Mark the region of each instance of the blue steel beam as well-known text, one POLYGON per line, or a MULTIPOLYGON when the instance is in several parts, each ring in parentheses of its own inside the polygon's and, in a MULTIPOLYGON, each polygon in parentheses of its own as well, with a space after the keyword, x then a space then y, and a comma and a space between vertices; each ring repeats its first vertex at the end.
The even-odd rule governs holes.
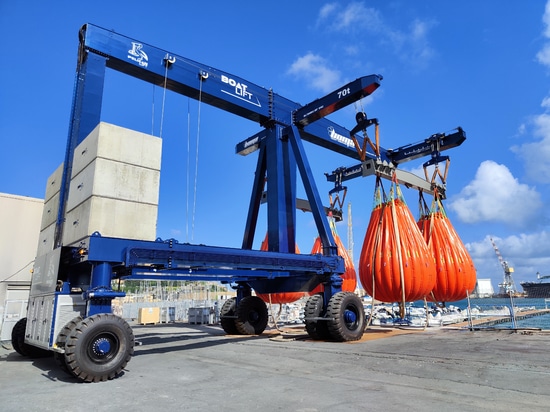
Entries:
POLYGON ((100 121, 106 62, 106 57, 102 55, 94 55, 86 56, 81 49, 79 55, 71 113, 71 121, 69 126, 68 139, 63 167, 62 181, 60 188, 60 201, 54 238, 54 248, 61 246, 63 225, 72 169, 72 161, 75 148, 97 125, 100 121))
MULTIPOLYGON (((464 142, 466 138, 466 134, 462 128, 458 127, 456 130, 450 133, 438 133, 431 136, 419 143, 402 146, 395 149, 390 149, 386 150, 386 162, 394 166, 409 161, 428 156, 432 156, 432 159, 437 160, 441 151, 450 149, 458 146, 464 142)), ((367 162, 348 167, 340 168, 327 175, 327 180, 332 182, 345 181, 359 177, 376 173, 376 171, 369 173, 364 172, 365 167, 370 167, 373 163, 367 162)), ((372 153, 366 152, 366 159, 376 161, 377 157, 372 153)))
POLYGON ((247 220, 245 226, 245 231, 243 236, 242 249, 252 249, 257 223, 262 196, 265 186, 266 180, 267 160, 266 156, 267 156, 265 144, 263 144, 258 155, 257 163, 248 211, 247 220))
POLYGON ((283 139, 281 125, 276 125, 270 131, 266 143, 266 168, 267 190, 267 215, 268 237, 268 250, 292 253, 296 252, 295 234, 296 218, 296 199, 297 195, 296 182, 296 163, 293 152, 287 140, 283 139))
POLYGON ((119 238, 103 237, 99 235, 93 235, 84 239, 80 247, 75 249, 75 255, 81 263, 86 262, 92 263, 107 262, 114 267, 134 268, 135 267, 152 269, 159 268, 173 269, 180 268, 197 270, 202 269, 255 269, 269 271, 299 271, 318 274, 337 272, 344 273, 343 260, 339 256, 325 257, 318 255, 313 255, 239 249, 235 248, 180 243, 172 239, 164 241, 148 241, 119 238))
POLYGON ((457 127, 452 133, 437 133, 432 135, 421 142, 414 144, 405 145, 392 150, 388 150, 388 157, 396 165, 404 162, 413 160, 427 156, 438 156, 441 151, 457 147, 463 143, 466 139, 466 133, 461 127, 457 127))
POLYGON ((81 40, 81 48, 90 53, 109 56, 107 67, 157 85, 163 87, 166 79, 166 88, 175 92, 199 100, 199 94, 202 101, 221 109, 260 123, 261 124, 271 117, 268 102, 272 100, 269 90, 252 83, 234 75, 194 61, 148 44, 102 28, 91 24, 87 24, 82 27, 80 34, 81 40))
POLYGON ((320 198, 306 154, 301 141, 299 131, 296 126, 289 126, 285 131, 291 144, 294 153, 296 158, 296 163, 300 173, 316 225, 323 247, 323 254, 327 256, 334 256, 338 255, 336 244, 327 220, 324 214, 324 208, 320 198))
POLYGON ((294 118, 299 116, 298 123, 304 129, 302 139, 358 159, 348 130, 333 122, 321 118, 373 92, 379 87, 382 77, 377 75, 363 76, 328 95, 305 106, 276 94, 270 89, 264 88, 233 74, 209 66, 91 24, 85 24, 80 31, 81 47, 80 53, 83 57, 94 54, 108 56, 106 63, 107 67, 157 85, 163 87, 166 79, 166 88, 175 92, 199 100, 199 94, 202 101, 213 106, 256 122, 263 126, 268 122, 275 122, 285 126, 294 124, 294 118), (320 125, 313 127, 319 121, 320 125))
POLYGON ((383 76, 377 75, 372 75, 359 78, 343 86, 329 94, 306 105, 298 109, 294 113, 294 123, 298 126, 306 126, 358 100, 371 94, 379 87, 383 76))
MULTIPOLYGON (((340 274, 344 272, 344 263, 342 258, 335 255, 329 256, 250 250, 201 245, 182 244, 172 239, 165 241, 148 241, 103 237, 99 235, 93 235, 84 239, 80 248, 73 248, 73 257, 78 260, 78 264, 88 263, 94 267, 111 268, 115 277, 126 279, 193 280, 211 280, 226 283, 246 283, 260 293, 274 293, 286 291, 310 291, 322 281, 327 281, 333 273, 340 274)), ((94 276, 94 288, 104 286, 106 276, 94 276)))

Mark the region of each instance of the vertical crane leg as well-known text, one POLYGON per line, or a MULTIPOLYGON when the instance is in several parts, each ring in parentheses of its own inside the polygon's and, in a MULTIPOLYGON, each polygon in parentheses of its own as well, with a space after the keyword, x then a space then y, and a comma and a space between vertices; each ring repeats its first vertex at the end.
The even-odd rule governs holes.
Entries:
POLYGON ((90 289, 83 294, 88 301, 87 308, 87 315, 90 316, 100 313, 112 313, 112 299, 116 297, 125 297, 125 292, 116 292, 111 289, 112 270, 111 263, 104 262, 97 264, 93 267, 91 280, 90 289))
POLYGON ((252 249, 257 223, 262 194, 265 186, 266 172, 266 150, 265 145, 262 144, 260 148, 258 158, 250 202, 242 245, 242 249, 252 249))
POLYGON ((54 242, 56 248, 62 245, 63 226, 72 170, 74 151, 78 144, 84 140, 100 121, 105 73, 107 58, 94 53, 89 53, 81 48, 79 52, 79 64, 75 82, 75 88, 71 112, 71 121, 69 128, 60 192, 60 197, 54 242))
POLYGON ((335 241, 327 219, 324 213, 324 210, 313 176, 297 127, 291 125, 285 131, 291 144, 296 161, 296 164, 300 172, 301 177, 317 228, 323 247, 323 254, 327 256, 337 256, 337 249, 335 241))
POLYGON ((278 125, 271 129, 266 140, 267 203, 268 213, 268 243, 270 251, 295 253, 296 249, 295 243, 296 209, 296 163, 288 141, 282 138, 282 128, 278 125))
MULTIPOLYGON (((311 337, 324 339, 328 335, 332 338, 339 341, 349 341, 361 339, 366 324, 364 310, 361 299, 352 292, 342 292, 342 279, 339 272, 331 275, 330 280, 325 286, 323 295, 312 296, 306 305, 305 314, 311 318, 306 321, 306 328, 311 337)), ((338 254, 335 241, 324 213, 323 208, 299 134, 298 130, 294 125, 286 129, 295 155, 297 164, 323 246, 323 255, 328 256, 334 256, 338 254)))

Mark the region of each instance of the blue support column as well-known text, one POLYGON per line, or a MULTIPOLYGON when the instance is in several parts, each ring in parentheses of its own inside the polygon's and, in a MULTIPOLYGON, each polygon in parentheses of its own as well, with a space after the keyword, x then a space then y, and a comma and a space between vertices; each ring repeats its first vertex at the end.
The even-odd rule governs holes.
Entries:
POLYGON ((324 208, 321 201, 307 157, 305 153, 298 129, 293 125, 284 130, 288 135, 288 139, 291 144, 304 187, 318 231, 323 247, 323 254, 327 256, 337 256, 337 247, 324 212, 324 208))
POLYGON ((252 249, 257 223, 262 194, 265 187, 266 169, 266 153, 265 144, 261 143, 260 147, 253 186, 248 212, 243 239, 242 248, 248 250, 252 249))
POLYGON ((92 271, 92 275, 90 289, 102 288, 108 288, 110 289, 112 269, 111 266, 108 262, 104 262, 95 265, 92 271))
POLYGON ((54 248, 62 246, 62 236, 65 217, 65 208, 68 196, 73 160, 74 151, 77 145, 84 140, 93 129, 99 124, 100 120, 105 72, 107 57, 81 50, 80 49, 71 114, 71 118, 66 149, 60 193, 60 198, 54 243, 54 248))
POLYGON ((295 253, 296 174, 296 163, 287 139, 283 139, 281 126, 277 125, 272 130, 266 140, 267 180, 268 220, 268 236, 269 250, 274 251, 295 253))
POLYGON ((106 262, 96 264, 93 268, 90 288, 83 294, 85 299, 88 301, 87 308, 87 316, 91 316, 98 313, 111 313, 112 311, 111 304, 113 299, 117 297, 124 297, 126 293, 113 291, 111 287, 112 271, 111 263, 106 262))

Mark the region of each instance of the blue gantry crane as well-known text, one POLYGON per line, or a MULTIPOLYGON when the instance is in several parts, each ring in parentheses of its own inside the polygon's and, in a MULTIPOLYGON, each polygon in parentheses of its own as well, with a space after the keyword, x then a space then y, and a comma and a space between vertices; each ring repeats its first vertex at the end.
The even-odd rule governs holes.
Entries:
MULTIPOLYGON (((325 285, 323 293, 310 298, 306 304, 306 330, 314 338, 348 341, 360 339, 364 331, 365 318, 362 300, 352 292, 342 292, 343 259, 339 256, 303 145, 306 141, 357 160, 356 166, 337 168, 325 177, 335 185, 332 194, 344 190, 343 181, 361 176, 376 175, 397 180, 409 186, 432 194, 435 184, 396 168, 400 163, 430 155, 429 165, 446 159, 440 152, 460 145, 466 138, 461 127, 449 133, 437 133, 420 142, 390 150, 380 146, 378 140, 378 121, 358 112, 351 131, 331 121, 326 116, 373 93, 380 86, 382 75, 370 75, 361 77, 306 105, 301 105, 247 80, 91 24, 86 24, 80 29, 76 81, 59 198, 53 249, 36 258, 27 315, 14 328, 11 341, 19 354, 36 356, 52 351, 61 368, 83 381, 101 381, 117 377, 130 359, 134 350, 134 334, 125 320, 111 313, 111 300, 125 294, 111 288, 112 279, 210 280, 229 284, 236 289, 236 298, 227 300, 221 310, 221 326, 229 334, 261 334, 267 326, 268 317, 266 304, 251 292, 270 293, 312 290, 321 283, 325 285), (181 243, 174 239, 154 241, 107 237, 95 232, 76 244, 63 244, 63 232, 75 149, 100 122, 105 73, 109 68, 173 91, 258 123, 262 130, 236 144, 236 154, 245 155, 257 152, 258 157, 241 248, 232 248, 181 243), (295 254, 296 208, 311 210, 324 250, 320 255, 295 254), (268 251, 252 250, 261 203, 267 203, 268 251), (299 175, 308 199, 297 199, 295 186, 299 175), (376 142, 369 140, 366 129, 375 126, 376 142)), ((439 185, 438 191, 443 197, 446 189, 439 185)))

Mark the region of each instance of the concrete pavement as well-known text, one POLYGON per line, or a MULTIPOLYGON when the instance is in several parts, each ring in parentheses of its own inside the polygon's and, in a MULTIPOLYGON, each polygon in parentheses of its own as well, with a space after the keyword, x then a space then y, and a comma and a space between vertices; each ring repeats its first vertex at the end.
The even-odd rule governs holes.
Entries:
POLYGON ((6 348, 0 348, 0 410, 4 412, 19 411, 110 411, 117 410, 146 411, 331 411, 548 411, 550 403, 550 334, 534 331, 474 331, 430 328, 426 330, 380 328, 367 330, 362 341, 350 343, 322 342, 309 340, 302 327, 269 330, 259 337, 228 336, 217 326, 177 324, 133 325, 136 340, 141 342, 122 376, 112 381, 88 384, 79 381, 60 370, 52 358, 27 359, 6 348))

